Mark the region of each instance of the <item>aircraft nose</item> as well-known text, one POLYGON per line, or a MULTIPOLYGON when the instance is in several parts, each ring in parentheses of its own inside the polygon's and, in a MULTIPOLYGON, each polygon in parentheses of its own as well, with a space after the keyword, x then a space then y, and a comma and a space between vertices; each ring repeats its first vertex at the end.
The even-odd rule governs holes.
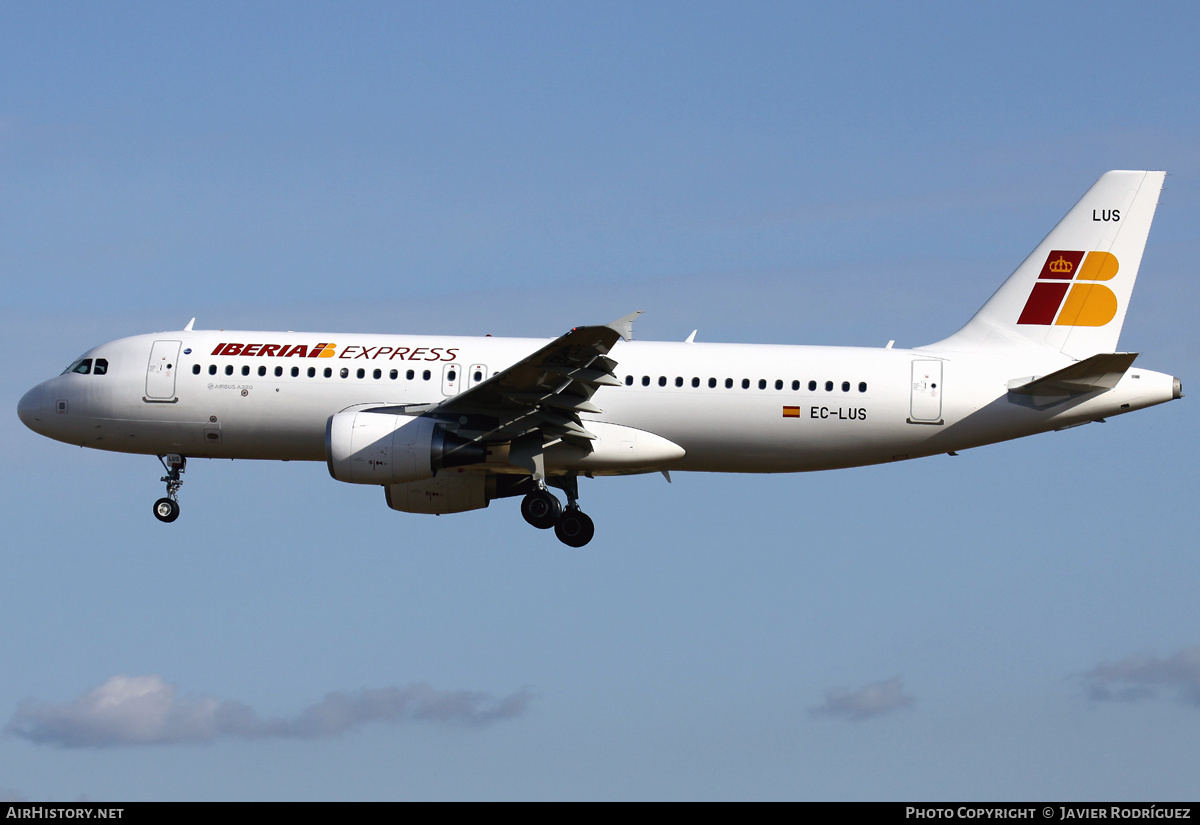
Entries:
POLYGON ((45 401, 46 395, 44 386, 40 385, 26 392, 18 403, 18 417, 27 427, 36 432, 42 431, 48 410, 45 401))

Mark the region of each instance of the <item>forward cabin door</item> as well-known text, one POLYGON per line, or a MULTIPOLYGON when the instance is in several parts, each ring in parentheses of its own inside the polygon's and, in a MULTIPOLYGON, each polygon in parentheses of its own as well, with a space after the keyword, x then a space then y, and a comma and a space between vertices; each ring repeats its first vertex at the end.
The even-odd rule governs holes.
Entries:
POLYGON ((176 400, 175 391, 176 375, 181 341, 160 340, 153 343, 148 365, 146 383, 145 400, 163 402, 176 400))
POLYGON ((934 424, 942 424, 942 372, 943 362, 939 360, 914 360, 912 364, 911 398, 909 423, 934 424))

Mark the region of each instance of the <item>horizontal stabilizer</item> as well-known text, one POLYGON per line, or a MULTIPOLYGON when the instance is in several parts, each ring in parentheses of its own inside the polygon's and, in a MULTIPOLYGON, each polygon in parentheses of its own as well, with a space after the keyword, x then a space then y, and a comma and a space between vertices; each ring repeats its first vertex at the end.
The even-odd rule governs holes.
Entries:
POLYGON ((1045 398, 1056 397, 1066 397, 1114 388, 1135 360, 1139 353, 1102 353, 1087 358, 1045 376, 1016 379, 1009 382, 1008 391, 1018 394, 1045 398))

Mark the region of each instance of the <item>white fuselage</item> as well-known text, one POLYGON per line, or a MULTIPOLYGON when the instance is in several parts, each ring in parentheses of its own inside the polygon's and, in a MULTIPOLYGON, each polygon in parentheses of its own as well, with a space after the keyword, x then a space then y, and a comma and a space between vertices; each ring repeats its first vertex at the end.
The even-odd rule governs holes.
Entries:
MULTIPOLYGON (((1036 348, 1001 354, 890 349, 651 342, 618 342, 611 352, 621 386, 599 388, 591 401, 603 411, 581 417, 652 433, 681 447, 684 454, 656 469, 726 472, 801 472, 879 463, 964 449, 1082 423, 1161 403, 1178 396, 1177 382, 1170 376, 1133 367, 1114 388, 1041 409, 1008 392, 1010 381, 1050 373, 1073 362, 1056 350, 1036 348)), ((120 452, 196 457, 326 461, 326 426, 331 416, 353 405, 436 404, 505 369, 545 344, 545 340, 434 336, 188 331, 130 337, 101 345, 81 357, 107 361, 105 374, 67 372, 34 388, 20 401, 20 417, 34 431, 67 443, 120 452)), ((574 470, 548 455, 548 471, 574 470)))

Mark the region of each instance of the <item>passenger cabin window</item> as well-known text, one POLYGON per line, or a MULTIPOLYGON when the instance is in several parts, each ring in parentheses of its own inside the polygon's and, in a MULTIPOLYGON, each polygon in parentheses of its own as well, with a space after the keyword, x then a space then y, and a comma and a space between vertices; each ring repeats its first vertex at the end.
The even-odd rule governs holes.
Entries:
POLYGON ((410 369, 406 371, 406 380, 413 380, 415 376, 415 371, 410 369))
POLYGON ((365 371, 362 367, 356 370, 356 378, 361 379, 365 377, 365 371))
POLYGON ((299 377, 299 368, 294 366, 290 370, 291 377, 299 377))
POLYGON ((210 375, 216 375, 218 370, 217 365, 213 364, 209 366, 208 371, 210 375))
POLYGON ((643 376, 642 379, 642 385, 645 386, 649 386, 650 382, 650 377, 648 376, 643 376))
POLYGON ((750 383, 749 379, 742 379, 742 389, 748 389, 750 385, 750 383))
POLYGON ((422 374, 423 380, 427 381, 431 379, 431 370, 424 370, 422 374))
POLYGON ((798 391, 800 388, 800 380, 793 380, 792 382, 791 389, 794 391, 798 391))
POLYGON ((250 372, 250 366, 246 365, 242 367, 241 374, 244 376, 249 376, 250 372))
POLYGON ((717 384, 717 379, 714 377, 710 377, 708 380, 708 388, 716 388, 717 384))
POLYGON ((283 374, 283 370, 282 366, 276 366, 274 370, 274 375, 277 377, 281 377, 283 374))
POLYGON ((730 390, 733 386, 733 378, 725 378, 725 388, 730 390))
POLYGON ((234 369, 233 365, 227 365, 225 369, 225 375, 229 376, 233 375, 234 369))
POLYGON ((810 380, 808 383, 808 390, 811 392, 816 391, 817 387, 817 382, 814 380, 810 380))
POLYGON ((399 372, 395 369, 391 369, 389 373, 389 378, 392 380, 397 380, 399 372))
POLYGON ((382 373, 380 369, 375 369, 373 372, 373 378, 376 379, 380 379, 382 375, 382 373))
POLYGON ((841 386, 842 392, 850 392, 850 381, 843 381, 841 386))
POLYGON ((195 363, 192 370, 193 374, 198 375, 201 373, 201 365, 195 363))
POLYGON ((634 379, 633 375, 627 375, 625 378, 625 382, 626 386, 632 386, 634 379))
POLYGON ((327 367, 323 369, 323 377, 328 378, 332 377, 332 368, 327 367))
POLYGON ((759 379, 758 384, 758 390, 765 390, 767 385, 766 379, 759 379))
POLYGON ((664 376, 660 376, 658 380, 658 386, 662 387, 666 386, 667 382, 667 378, 664 376))
POLYGON ((307 377, 311 378, 315 377, 316 373, 316 367, 309 367, 307 370, 307 377))
POLYGON ((825 386, 825 392, 832 392, 834 388, 834 381, 826 381, 825 386))
POLYGON ((865 393, 867 390, 867 386, 866 382, 860 382, 858 386, 858 391, 861 393, 865 393))
MULTIPOLYGON (((479 370, 474 371, 473 380, 475 382, 479 382, 483 380, 483 373, 479 370)), ((627 377, 627 384, 632 382, 628 379, 632 377, 627 377)))
POLYGON ((339 374, 342 379, 348 378, 349 372, 348 368, 342 368, 339 374))
POLYGON ((258 366, 258 375, 261 377, 265 376, 267 372, 266 366, 258 366))
POLYGON ((700 379, 697 377, 693 377, 691 381, 691 386, 694 388, 698 388, 700 385, 700 379))

